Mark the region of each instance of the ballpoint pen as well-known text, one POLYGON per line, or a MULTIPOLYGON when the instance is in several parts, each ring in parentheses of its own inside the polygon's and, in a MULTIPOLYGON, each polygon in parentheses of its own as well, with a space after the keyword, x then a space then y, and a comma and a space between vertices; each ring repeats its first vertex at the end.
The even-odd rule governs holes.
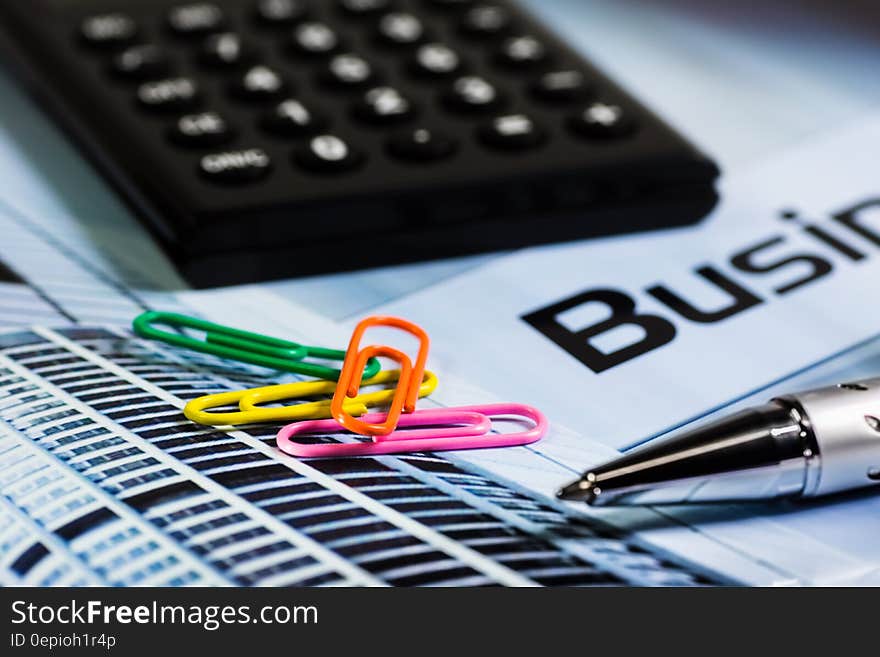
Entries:
POLYGON ((639 447, 587 472, 581 478, 558 491, 560 499, 585 501, 595 506, 672 504, 816 497, 880 483, 880 377, 775 398, 766 404, 749 408, 686 432, 639 447))

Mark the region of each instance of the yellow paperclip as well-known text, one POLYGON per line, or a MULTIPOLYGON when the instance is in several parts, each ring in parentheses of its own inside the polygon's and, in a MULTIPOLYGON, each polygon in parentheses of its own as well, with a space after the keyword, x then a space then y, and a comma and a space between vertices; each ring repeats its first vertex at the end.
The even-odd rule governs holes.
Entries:
MULTIPOLYGON (((213 394, 197 398, 187 403, 183 411, 185 416, 192 421, 209 426, 232 426, 255 423, 332 418, 329 399, 275 407, 265 407, 260 404, 333 394, 337 384, 332 381, 308 381, 213 394), (239 412, 212 412, 208 409, 239 405, 239 412)), ((356 417, 367 413, 369 407, 378 406, 390 403, 394 396, 394 390, 383 390, 361 394, 346 401, 345 410, 356 417)), ((363 382, 364 387, 396 382, 400 376, 400 370, 383 370, 373 377, 363 382)), ((419 391, 419 397, 430 395, 436 388, 439 379, 433 372, 425 371, 419 391)))

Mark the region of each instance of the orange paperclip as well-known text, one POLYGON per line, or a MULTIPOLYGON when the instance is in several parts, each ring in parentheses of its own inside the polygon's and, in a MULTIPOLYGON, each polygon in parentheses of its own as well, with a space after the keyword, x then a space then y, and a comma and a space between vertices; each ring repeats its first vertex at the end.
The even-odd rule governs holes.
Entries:
POLYGON ((331 415, 341 425, 353 433, 370 436, 385 436, 396 430, 402 412, 412 413, 416 406, 427 360, 430 343, 428 335, 420 326, 403 319, 390 316, 374 316, 362 320, 355 328, 348 347, 335 393, 331 403, 331 415), (400 375, 388 413, 381 424, 369 423, 356 419, 346 411, 346 400, 357 396, 363 379, 363 366, 370 358, 383 356, 395 360, 400 366, 400 375), (360 343, 366 330, 374 326, 387 326, 401 329, 415 336, 420 341, 415 365, 406 354, 389 346, 373 345, 360 349, 360 343))

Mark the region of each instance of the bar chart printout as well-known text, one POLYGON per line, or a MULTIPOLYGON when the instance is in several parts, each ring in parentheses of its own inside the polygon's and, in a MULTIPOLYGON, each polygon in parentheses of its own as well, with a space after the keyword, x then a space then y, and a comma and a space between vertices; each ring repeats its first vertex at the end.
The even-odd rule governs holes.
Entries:
POLYGON ((189 357, 106 328, 8 329, 0 335, 0 538, 3 548, 0 579, 4 584, 59 585, 475 585, 696 585, 716 583, 712 577, 662 556, 609 528, 439 456, 425 453, 391 457, 299 461, 279 454, 274 445, 274 426, 222 431, 191 424, 179 410, 189 398, 264 382, 245 366, 230 365, 204 356, 189 357))

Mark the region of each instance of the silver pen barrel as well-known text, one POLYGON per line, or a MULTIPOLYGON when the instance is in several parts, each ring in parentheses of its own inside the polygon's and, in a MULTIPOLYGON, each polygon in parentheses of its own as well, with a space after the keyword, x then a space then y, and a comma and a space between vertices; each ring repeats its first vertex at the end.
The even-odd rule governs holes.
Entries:
POLYGON ((557 495, 563 499, 585 501, 594 505, 642 505, 700 503, 818 496, 880 482, 880 378, 777 398, 764 405, 747 409, 689 431, 638 448, 588 472, 579 480, 561 489, 557 495))

